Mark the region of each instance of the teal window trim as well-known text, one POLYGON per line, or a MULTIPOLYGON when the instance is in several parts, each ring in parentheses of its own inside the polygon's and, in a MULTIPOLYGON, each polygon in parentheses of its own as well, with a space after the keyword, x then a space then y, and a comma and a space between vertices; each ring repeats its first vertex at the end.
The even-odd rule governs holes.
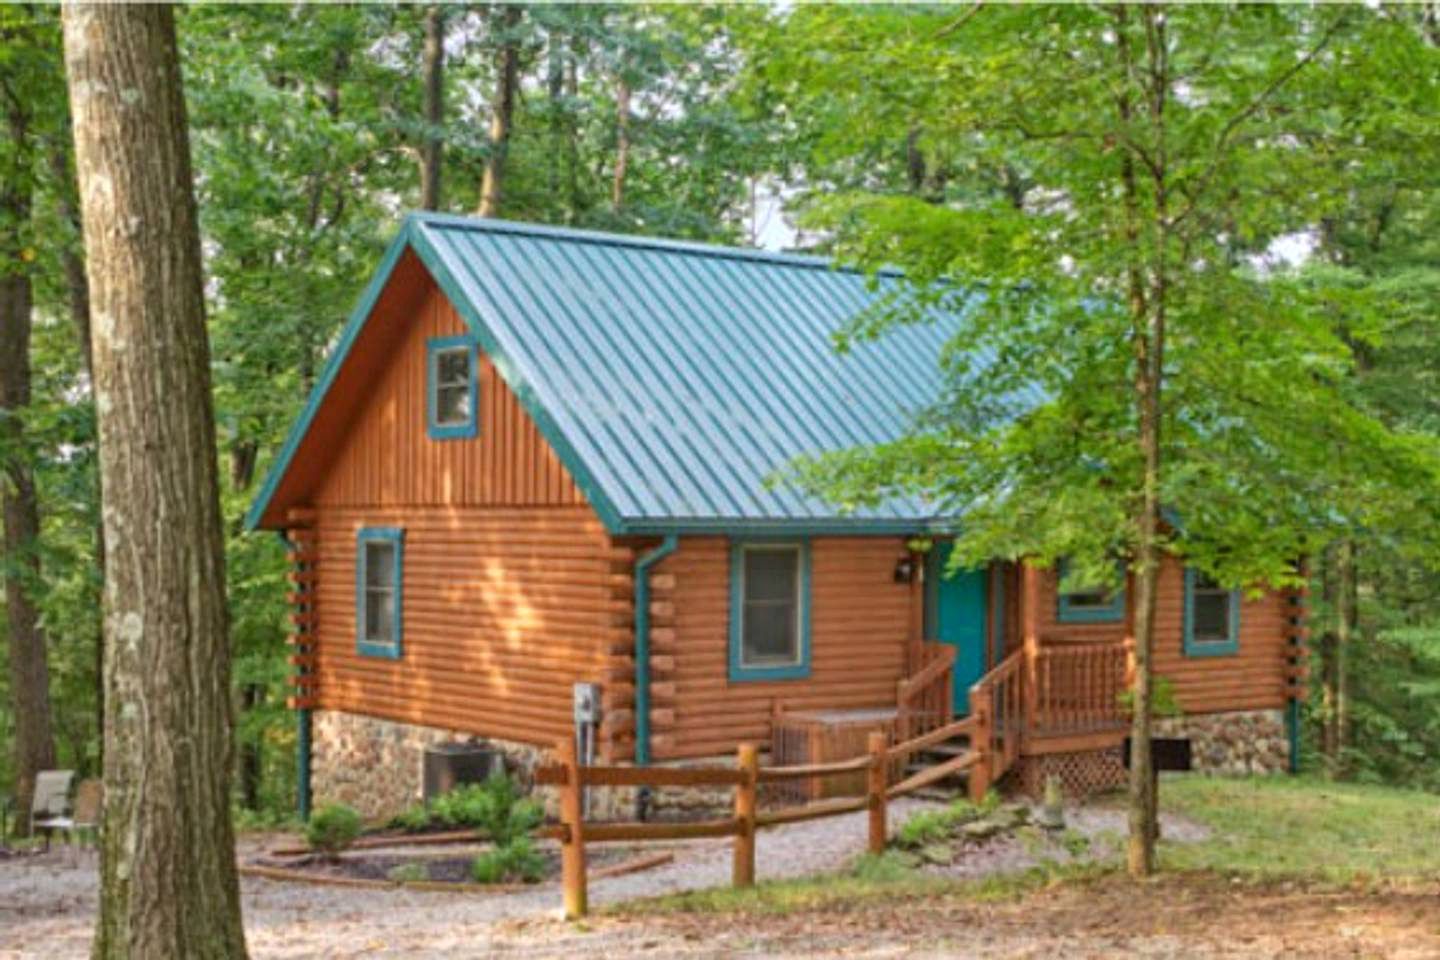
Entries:
POLYGON ((809 539, 747 539, 732 541, 730 561, 729 652, 729 681, 734 682, 782 680, 809 678, 811 671, 811 550, 809 539), (744 610, 744 575, 746 550, 794 548, 798 555, 797 598, 797 615, 798 661, 793 664, 766 666, 747 666, 742 663, 744 610))
POLYGON ((1188 657, 1228 656, 1237 654, 1239 649, 1241 591, 1237 588, 1229 591, 1227 618, 1227 637, 1222 640, 1201 640, 1194 637, 1194 592, 1196 588, 1197 570, 1187 567, 1184 572, 1184 593, 1183 652, 1188 657))
POLYGON ((468 439, 477 436, 478 412, 478 352, 475 340, 466 335, 431 338, 427 340, 426 382, 427 404, 427 434, 432 439, 468 439), (463 349, 467 352, 469 367, 468 385, 469 395, 469 414, 466 422, 442 424, 438 422, 437 397, 438 393, 438 357, 442 354, 463 349))
POLYGON ((365 527, 357 533, 356 584, 356 649, 360 655, 398 660, 401 656, 403 636, 403 560, 404 532, 402 528, 380 527, 365 527), (393 544, 391 580, 395 600, 392 615, 392 643, 367 641, 365 587, 367 580, 367 545, 376 542, 388 542, 393 544))
POLYGON ((1124 620, 1126 609, 1126 595, 1123 562, 1117 561, 1122 585, 1112 595, 1109 604, 1103 606, 1077 605, 1070 600, 1072 594, 1061 592, 1058 588, 1068 574, 1068 561, 1063 558, 1057 563, 1057 622, 1071 624, 1098 623, 1116 623, 1124 620))

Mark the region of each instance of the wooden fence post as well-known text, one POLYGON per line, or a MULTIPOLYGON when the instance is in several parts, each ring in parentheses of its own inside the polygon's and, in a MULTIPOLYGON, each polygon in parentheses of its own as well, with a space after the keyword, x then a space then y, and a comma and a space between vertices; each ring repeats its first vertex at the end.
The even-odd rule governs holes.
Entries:
POLYGON ((887 737, 882 731, 871 731, 868 740, 868 749, 870 756, 867 783, 869 818, 868 849, 871 854, 881 854, 885 851, 887 830, 887 795, 888 782, 887 737))
POLYGON ((737 752, 737 768, 745 777, 736 787, 734 811, 739 827, 733 843, 733 884, 736 888, 753 886, 755 879, 756 807, 758 773, 758 751, 755 744, 746 743, 739 745, 737 752))
MULTIPOLYGON (((978 755, 978 761, 969 769, 968 780, 971 802, 980 803, 989 789, 993 762, 993 717, 991 711, 994 695, 989 685, 978 689, 972 689, 970 696, 971 715, 975 722, 972 739, 972 748, 978 755)), ((1009 736, 1013 733, 1007 730, 1005 735, 1009 736)))
POLYGON ((562 842, 562 876, 565 918, 571 920, 585 916, 588 910, 588 899, 584 843, 582 801, 583 789, 575 742, 567 737, 556 742, 560 762, 565 770, 565 782, 561 788, 561 821, 566 829, 562 842))

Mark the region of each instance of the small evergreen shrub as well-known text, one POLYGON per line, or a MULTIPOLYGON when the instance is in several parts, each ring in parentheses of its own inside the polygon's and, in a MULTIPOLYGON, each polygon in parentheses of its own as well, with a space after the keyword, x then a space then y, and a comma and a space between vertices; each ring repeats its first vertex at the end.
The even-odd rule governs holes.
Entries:
POLYGON ((420 832, 425 830, 431 825, 431 812, 422 804, 415 804, 403 811, 391 820, 390 825, 408 832, 420 832))
POLYGON ((502 772, 496 771, 483 784, 466 784, 439 797, 432 802, 429 812, 430 821, 453 827, 469 827, 484 831, 498 847, 505 847, 515 838, 526 835, 543 820, 543 808, 539 802, 523 796, 517 783, 502 772))
POLYGON ((498 845, 476 857, 471 866, 472 877, 478 882, 484 884, 494 884, 517 880, 526 883, 535 883, 542 879, 545 871, 545 860, 535 849, 529 836, 517 836, 504 845, 498 845))
POLYGON ((311 848, 333 858, 350 847, 363 831, 361 817, 354 809, 342 804, 330 804, 313 813, 306 828, 306 838, 311 848))

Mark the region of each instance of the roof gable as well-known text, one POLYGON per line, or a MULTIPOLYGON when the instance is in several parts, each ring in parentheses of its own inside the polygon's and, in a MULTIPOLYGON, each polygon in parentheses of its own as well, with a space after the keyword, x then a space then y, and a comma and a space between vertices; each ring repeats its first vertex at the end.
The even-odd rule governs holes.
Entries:
POLYGON ((949 324, 907 325, 840 355, 832 347, 832 334, 874 297, 862 276, 814 258, 437 215, 408 217, 349 322, 247 517, 247 526, 280 526, 272 504, 358 338, 406 252, 411 250, 444 292, 606 525, 614 534, 717 530, 903 532, 918 529, 934 511, 918 499, 900 498, 853 515, 766 479, 796 456, 895 439, 939 391, 938 359, 949 324))

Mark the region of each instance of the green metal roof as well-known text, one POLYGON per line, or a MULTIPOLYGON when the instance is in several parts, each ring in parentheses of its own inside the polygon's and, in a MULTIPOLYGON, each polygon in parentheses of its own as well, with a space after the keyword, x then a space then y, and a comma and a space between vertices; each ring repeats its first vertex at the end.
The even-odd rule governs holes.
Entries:
POLYGON ((831 335, 875 298, 862 275, 817 258, 539 226, 498 220, 419 214, 410 216, 338 344, 304 414, 296 424, 246 522, 256 525, 400 252, 411 247, 433 275, 612 532, 908 532, 923 528, 936 511, 918 498, 901 498, 852 514, 767 479, 797 456, 896 439, 940 390, 938 356, 955 318, 896 328, 875 342, 859 343, 843 356, 834 350, 831 335))

